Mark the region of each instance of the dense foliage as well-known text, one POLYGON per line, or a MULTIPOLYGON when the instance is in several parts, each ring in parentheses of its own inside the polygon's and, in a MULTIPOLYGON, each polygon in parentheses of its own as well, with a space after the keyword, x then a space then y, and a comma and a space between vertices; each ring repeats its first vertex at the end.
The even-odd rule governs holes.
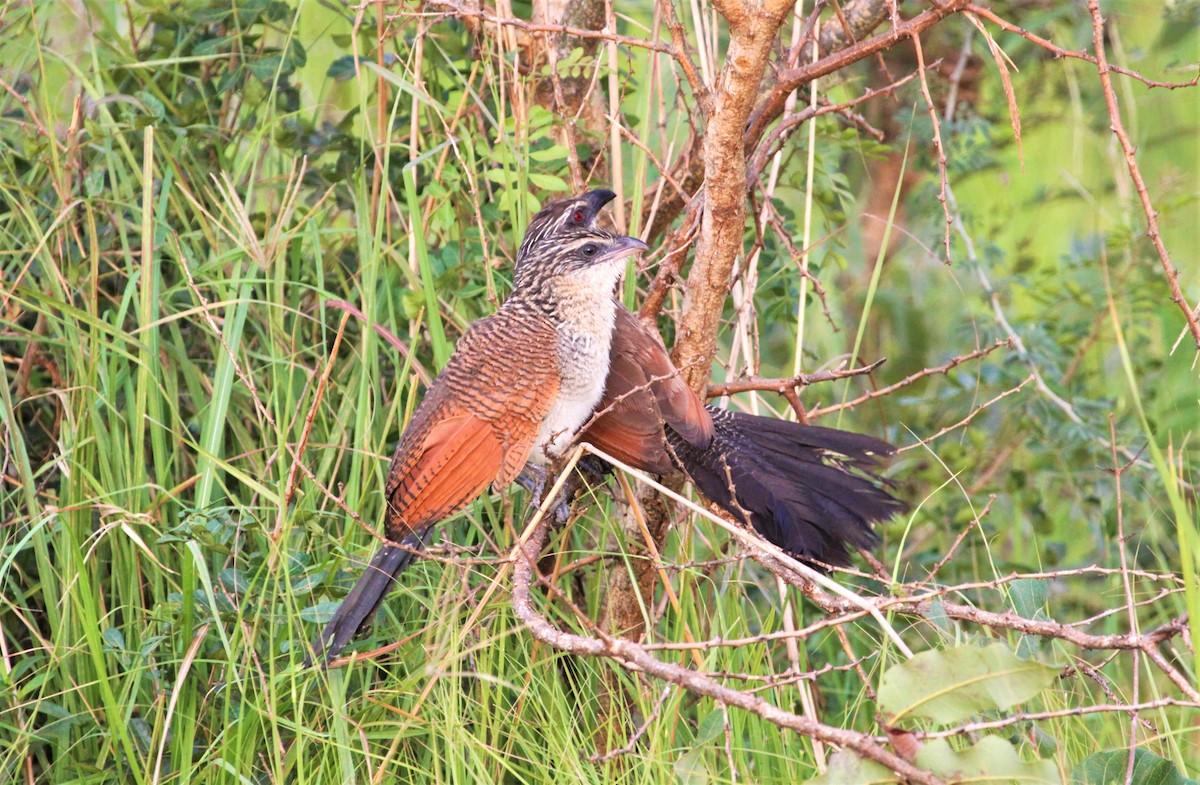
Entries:
MULTIPOLYGON (((765 720, 596 659, 573 658, 534 641, 507 604, 505 557, 523 526, 524 494, 490 495, 444 526, 435 556, 408 572, 361 651, 402 640, 390 654, 324 673, 300 670, 301 647, 333 609, 373 545, 386 459, 423 389, 467 325, 503 300, 521 231, 540 203, 573 189, 575 161, 594 185, 619 184, 630 233, 643 234, 667 163, 689 141, 696 100, 666 57, 622 45, 614 62, 580 49, 557 63, 558 74, 590 75, 619 108, 628 137, 578 124, 577 146, 564 143, 562 120, 534 99, 535 68, 461 19, 410 4, 363 8, 272 0, 132 4, 32 2, 0 9, 0 437, 0 781, 57 783, 449 781, 804 782, 827 753, 765 720), (590 762, 593 750, 621 748, 643 719, 649 723, 628 754, 590 762), (614 690, 629 696, 633 720, 613 718, 614 690)), ((923 39, 935 105, 956 107, 937 127, 947 153, 948 210, 919 79, 854 109, 861 125, 830 112, 781 142, 775 183, 756 186, 744 248, 759 248, 752 311, 729 299, 715 379, 790 376, 798 350, 804 371, 888 360, 873 374, 809 387, 800 396, 823 424, 874 433, 907 448, 887 471, 914 511, 887 524, 876 556, 899 584, 929 577, 955 601, 1110 636, 1200 616, 1196 563, 1197 351, 1166 283, 1091 63, 1056 59, 1027 39, 955 16, 923 39), (952 363, 852 408, 837 404, 952 363), (797 273, 807 236, 820 295, 797 273), (972 71, 949 78, 963 51, 972 71), (1007 79, 1021 118, 1016 136, 1007 79), (797 302, 806 326, 797 351, 797 302)), ((921 729, 1042 712, 970 738, 926 741, 930 757, 997 742, 1048 778, 1122 782, 1131 745, 1149 783, 1199 775, 1198 707, 1140 652, 1088 651, 1058 637, 966 624, 935 613, 888 619, 941 679, 962 676, 954 646, 997 641, 1035 666, 1034 688, 1014 702, 978 697, 962 715, 911 714, 921 729), (1072 708, 1154 703, 1137 713, 1072 708)), ((882 715, 925 698, 882 690, 904 659, 871 618, 816 631, 791 652, 780 641, 656 654, 753 688, 790 711, 811 700, 788 669, 819 672, 814 705, 823 723, 883 736, 882 715)), ((780 629, 786 611, 773 577, 709 521, 680 514, 662 557, 679 605, 655 597, 650 642, 758 637, 780 629)), ((1185 295, 1198 301, 1200 92, 1115 77, 1122 112, 1185 295)), ((1106 7, 1110 59, 1151 79, 1184 83, 1196 74, 1196 2, 1106 7)), ((634 559, 609 494, 600 491, 550 547, 558 586, 593 620, 602 616, 601 575, 634 559)), ((1092 27, 1080 5, 1012 2, 996 12, 1072 51, 1091 49, 1092 27)), ((843 102, 914 69, 911 51, 900 47, 822 82, 823 96, 843 102)), ((1194 686, 1195 642, 1179 634, 1160 653, 1194 686)), ((621 32, 651 38, 652 4, 619 8, 621 32)), ((771 394, 740 394, 730 404, 787 414, 787 402, 771 394)), ((677 287, 658 321, 670 345, 683 291, 677 287)), ((890 587, 868 573, 838 579, 874 597, 890 587)), ((639 304, 655 266, 628 276, 626 299, 639 304)), ((587 631, 565 605, 545 602, 556 624, 587 631)), ((822 618, 796 599, 797 628, 822 618)))

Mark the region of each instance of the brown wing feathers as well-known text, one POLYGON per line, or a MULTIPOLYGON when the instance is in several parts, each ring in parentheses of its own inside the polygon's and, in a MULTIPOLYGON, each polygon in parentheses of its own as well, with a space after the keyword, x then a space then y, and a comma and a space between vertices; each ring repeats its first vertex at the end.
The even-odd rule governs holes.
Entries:
MULTIPOLYGON (((528 459, 542 421, 558 393, 557 351, 529 352, 529 346, 554 346, 554 327, 535 315, 505 312, 476 323, 461 340, 456 351, 416 410, 393 457, 386 486, 385 533, 390 541, 403 543, 408 549, 418 548, 431 525, 465 507, 491 484, 508 485, 528 459)), ((323 630, 307 662, 331 660, 372 616, 390 589, 394 577, 412 561, 411 551, 388 544, 381 548, 323 630)))
POLYGON ((642 325, 633 313, 618 307, 610 357, 610 368, 604 395, 593 419, 581 437, 614 457, 638 468, 657 474, 668 474, 676 469, 668 450, 663 430, 666 425, 699 449, 707 448, 714 435, 712 418, 700 400, 684 382, 672 363, 658 335, 642 325))
POLYGON ((470 329, 411 421, 393 459, 387 487, 389 506, 385 529, 390 539, 397 540, 461 509, 492 483, 500 480, 506 485, 526 462, 542 420, 552 403, 559 387, 556 352, 528 353, 528 345, 553 345, 554 328, 542 319, 506 313, 503 319, 487 318, 470 329))
POLYGON ((456 511, 476 497, 499 473, 503 456, 503 448, 492 426, 484 419, 472 414, 457 414, 446 418, 430 429, 415 455, 405 457, 405 462, 391 473, 393 492, 389 495, 386 531, 389 539, 397 540, 456 511))

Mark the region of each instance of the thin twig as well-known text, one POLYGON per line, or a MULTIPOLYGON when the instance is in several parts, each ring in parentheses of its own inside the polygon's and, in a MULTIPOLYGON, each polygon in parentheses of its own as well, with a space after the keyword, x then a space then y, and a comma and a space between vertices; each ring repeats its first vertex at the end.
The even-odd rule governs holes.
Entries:
POLYGON ((924 446, 951 432, 967 425, 980 413, 1001 400, 1020 391, 1035 378, 1031 375, 1015 387, 1004 391, 986 402, 971 410, 965 417, 954 424, 943 428, 931 436, 922 438, 918 443, 900 448, 897 452, 903 452, 920 446, 924 446))
MULTIPOLYGON (((1169 707, 1192 708, 1200 708, 1200 703, 1192 701, 1184 701, 1170 697, 1164 697, 1156 700, 1130 704, 1099 704, 1040 712, 1018 712, 999 719, 970 722, 953 728, 934 731, 912 730, 913 735, 922 740, 948 738, 991 730, 1001 729, 1024 722, 1033 722, 1051 719, 1082 716, 1101 713, 1128 713, 1132 718, 1136 718, 1139 712, 1169 707)), ((1131 749, 1136 750, 1137 744, 1131 743, 1131 749)))
POLYGON ((594 753, 588 756, 588 761, 594 764, 608 761, 633 752, 636 748, 638 742, 645 734, 658 717, 666 700, 672 689, 671 685, 666 685, 662 690, 652 709, 643 722, 629 738, 626 744, 621 747, 602 753, 594 753))
MULTIPOLYGON (((1004 19, 988 8, 972 3, 966 7, 971 13, 989 20, 1005 31, 1015 34, 1048 51, 1056 58, 1067 58, 1083 60, 1094 65, 1098 64, 1097 58, 1087 52, 1064 49, 1056 44, 1004 19)), ((1107 70, 1130 77, 1152 89, 1159 88, 1169 90, 1194 87, 1200 84, 1200 72, 1190 80, 1183 82, 1167 82, 1150 79, 1136 71, 1113 65, 1108 65, 1107 70)))
POLYGON ((710 697, 722 704, 737 707, 757 715, 780 727, 787 728, 807 737, 854 750, 859 755, 889 768, 910 780, 925 785, 941 785, 941 780, 886 749, 869 735, 826 725, 783 710, 754 695, 727 687, 697 672, 655 658, 641 646, 631 641, 601 633, 595 637, 587 637, 560 630, 534 608, 531 589, 535 579, 537 557, 546 541, 548 527, 539 520, 528 538, 514 547, 515 563, 513 570, 513 607, 517 616, 536 638, 558 649, 580 656, 606 657, 630 670, 636 670, 701 695, 710 697))
POLYGON ((1111 124, 1110 128, 1118 140, 1144 212, 1147 224, 1147 235, 1154 246, 1167 279, 1171 294, 1170 298, 1182 312, 1196 345, 1200 350, 1200 323, 1195 310, 1185 298, 1179 284, 1179 272, 1171 261, 1158 227, 1157 214, 1151 202, 1148 190, 1136 159, 1135 149, 1124 127, 1112 82, 1104 44, 1104 23, 1099 6, 1098 0, 1088 0, 1088 8, 1092 18, 1093 42, 1096 55, 1095 62, 1099 75, 1111 124))
POLYGON ((946 374, 954 368, 966 362, 983 357, 1004 346, 1012 348, 1013 344, 1011 339, 997 341, 992 345, 954 358, 940 366, 922 369, 889 386, 872 391, 850 401, 809 410, 809 416, 814 418, 845 409, 851 409, 870 400, 888 395, 923 378, 940 374, 946 374))
MULTIPOLYGON (((515 17, 499 16, 480 8, 470 8, 448 0, 427 0, 428 5, 445 8, 455 17, 477 19, 500 28, 509 27, 532 34, 559 34, 582 39, 610 41, 618 44, 646 49, 676 56, 676 50, 674 46, 635 37, 621 35, 607 31, 573 27, 555 24, 535 24, 515 17)), ((415 14, 405 13, 396 16, 401 17, 411 17, 415 14)))
POLYGON ((850 369, 836 369, 782 378, 754 378, 718 384, 710 384, 707 389, 707 397, 712 398, 726 396, 749 391, 771 391, 781 394, 818 383, 870 374, 886 362, 886 358, 882 358, 866 366, 850 369))

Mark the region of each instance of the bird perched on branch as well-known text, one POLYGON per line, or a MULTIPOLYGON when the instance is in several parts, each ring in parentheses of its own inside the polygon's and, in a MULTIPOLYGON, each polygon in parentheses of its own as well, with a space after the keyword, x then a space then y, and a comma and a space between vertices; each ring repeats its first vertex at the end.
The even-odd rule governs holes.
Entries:
POLYGON ((634 467, 662 476, 682 469, 704 495, 775 544, 800 557, 832 564, 846 563, 848 545, 868 547, 875 542, 871 524, 902 509, 901 503, 879 488, 871 476, 854 472, 893 452, 889 444, 866 436, 727 411, 706 405, 681 379, 659 337, 613 298, 626 258, 647 249, 641 241, 604 230, 597 221, 601 208, 615 196, 611 191, 598 190, 547 205, 532 219, 517 255, 512 294, 495 314, 473 324, 415 412, 394 454, 386 483, 385 535, 394 544, 381 547, 316 641, 312 659, 329 662, 370 619, 433 525, 466 506, 489 486, 502 490, 524 471, 535 478, 538 496, 548 468, 578 437, 634 467))
POLYGON ((393 456, 385 487, 385 537, 406 547, 381 546, 314 645, 314 659, 330 661, 374 614, 398 574, 411 562, 427 531, 437 522, 465 507, 489 486, 503 490, 525 469, 544 480, 546 469, 568 447, 601 398, 607 378, 614 322, 619 305, 612 297, 627 258, 646 249, 644 242, 599 228, 592 219, 610 197, 596 191, 546 208, 531 221, 521 248, 511 294, 496 313, 471 325, 414 413, 393 456))

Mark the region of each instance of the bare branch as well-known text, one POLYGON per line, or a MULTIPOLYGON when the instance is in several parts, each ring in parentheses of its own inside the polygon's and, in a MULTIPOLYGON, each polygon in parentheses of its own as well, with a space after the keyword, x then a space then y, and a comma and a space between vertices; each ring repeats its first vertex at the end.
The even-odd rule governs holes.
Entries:
POLYGON ((1134 719, 1139 712, 1169 707, 1200 708, 1200 703, 1179 700, 1171 697, 1164 697, 1156 700, 1133 704, 1100 704, 1043 712, 1017 712, 1001 719, 972 722, 949 729, 934 731, 911 731, 918 739, 927 740, 941 738, 948 738, 991 730, 1003 729, 1024 722, 1030 722, 1067 717, 1076 717, 1101 713, 1129 713, 1134 719))
POLYGON ((1005 398, 1018 392, 1034 380, 1034 376, 1031 375, 1015 387, 1004 391, 991 399, 973 409, 961 420, 949 426, 943 428, 931 436, 922 438, 919 443, 900 448, 897 452, 904 452, 919 446, 923 446, 959 428, 967 425, 980 413, 1005 398))
POLYGON ((1197 348, 1200 349, 1200 326, 1195 309, 1186 300, 1179 285, 1177 268, 1172 264, 1158 227, 1157 214, 1151 202, 1148 190, 1136 159, 1135 149, 1124 127, 1112 82, 1104 44, 1104 23, 1099 6, 1098 0, 1088 0, 1088 6, 1092 19, 1094 48, 1096 55, 1095 62, 1104 94, 1113 133, 1119 141, 1145 215, 1148 229, 1147 234, 1154 246, 1166 276, 1171 293, 1171 299, 1182 311, 1197 348))
POLYGON ((880 359, 867 366, 851 369, 837 369, 783 378, 754 378, 721 384, 709 384, 707 390, 707 397, 712 398, 752 391, 772 391, 780 394, 813 384, 869 374, 884 364, 887 359, 880 359))
POLYGON ((730 706, 741 708, 779 726, 823 742, 853 750, 862 757, 884 765, 913 782, 929 785, 941 785, 941 780, 886 749, 869 735, 825 725, 808 718, 785 711, 755 695, 727 687, 695 671, 657 659, 641 646, 631 641, 602 634, 595 637, 585 637, 558 629, 534 607, 531 590, 535 578, 537 557, 546 541, 548 527, 540 521, 531 536, 516 548, 513 576, 513 607, 517 616, 536 638, 560 650, 580 656, 604 657, 612 660, 628 670, 641 672, 730 706))
POLYGON ((780 74, 777 82, 752 114, 746 132, 746 138, 751 141, 761 138, 765 128, 783 112, 787 96, 792 91, 818 78, 838 71, 854 63, 887 49, 901 41, 918 35, 944 19, 961 11, 969 5, 967 0, 949 0, 945 2, 934 2, 934 6, 909 20, 899 22, 886 32, 831 53, 812 63, 788 69, 780 74))
POLYGON ((944 375, 954 368, 966 362, 983 357, 1002 347, 1013 348, 1012 339, 1000 339, 992 345, 954 358, 940 366, 922 369, 891 385, 867 393, 848 402, 815 408, 809 411, 809 416, 814 418, 845 409, 851 409, 870 400, 888 395, 923 378, 940 374, 944 375))
MULTIPOLYGON (((1015 34, 1048 51, 1056 58, 1068 58, 1081 60, 1097 65, 1098 61, 1096 57, 1085 52, 1064 49, 1056 44, 1002 18, 986 7, 971 3, 966 7, 971 13, 986 19, 1006 31, 1015 34)), ((1167 82, 1150 79, 1135 71, 1115 65, 1109 64, 1106 70, 1128 76, 1152 89, 1159 88, 1169 90, 1194 87, 1200 84, 1200 72, 1190 80, 1183 82, 1167 82)))
POLYGON ((870 89, 856 98, 836 104, 827 103, 815 109, 808 107, 785 118, 776 125, 768 136, 758 147, 749 166, 747 175, 748 187, 759 178, 768 161, 782 146, 785 139, 805 122, 819 116, 831 113, 842 113, 851 108, 881 95, 889 95, 916 77, 915 72, 880 88, 870 89))

